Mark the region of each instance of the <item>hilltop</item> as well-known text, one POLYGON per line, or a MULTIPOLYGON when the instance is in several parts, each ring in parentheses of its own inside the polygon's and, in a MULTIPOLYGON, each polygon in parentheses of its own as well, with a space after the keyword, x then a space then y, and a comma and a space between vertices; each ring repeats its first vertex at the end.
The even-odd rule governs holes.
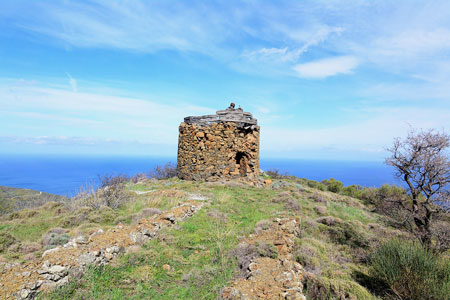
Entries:
MULTIPOLYGON (((121 202, 113 207, 93 205, 93 198, 72 199, 72 203, 51 201, 41 206, 8 214, 0 218, 1 266, 0 277, 2 298, 30 299, 37 296, 41 299, 144 299, 325 299, 392 299, 389 288, 374 278, 369 261, 370 254, 384 241, 394 238, 409 238, 408 233, 392 227, 384 216, 374 212, 370 202, 345 195, 338 181, 331 180, 321 183, 289 176, 265 176, 265 184, 259 185, 236 181, 227 181, 210 183, 185 181, 174 178, 160 180, 143 178, 127 181, 120 192, 121 202)), ((347 192, 356 188, 350 187, 347 192)))

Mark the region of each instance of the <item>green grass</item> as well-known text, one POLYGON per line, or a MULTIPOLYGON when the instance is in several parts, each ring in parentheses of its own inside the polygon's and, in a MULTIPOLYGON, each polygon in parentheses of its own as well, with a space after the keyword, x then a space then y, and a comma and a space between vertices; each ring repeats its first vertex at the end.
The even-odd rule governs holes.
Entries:
POLYGON ((331 203, 329 209, 330 215, 337 217, 344 220, 351 221, 359 221, 364 224, 367 224, 376 220, 373 216, 369 216, 369 214, 365 211, 361 209, 346 205, 347 204, 339 203, 331 203))
POLYGON ((106 266, 100 271, 89 271, 78 284, 77 292, 70 287, 48 296, 52 299, 63 299, 76 298, 87 291, 91 291, 87 297, 93 299, 114 299, 115 295, 133 299, 149 298, 154 299, 215 299, 219 290, 232 278, 236 267, 234 259, 228 256, 229 251, 239 243, 239 235, 245 235, 251 232, 259 220, 276 217, 281 205, 269 201, 275 193, 269 190, 262 191, 255 188, 243 188, 213 187, 209 192, 213 195, 213 199, 207 207, 191 218, 180 224, 178 229, 163 230, 160 234, 160 238, 150 241, 141 254, 132 254, 124 256, 121 264, 117 267, 106 266), (133 274, 137 273, 144 267, 150 267, 151 275, 149 279, 144 281, 135 281, 133 274), (212 210, 216 210, 228 216, 228 222, 212 219, 207 212, 212 210), (133 291, 121 286, 120 280, 129 280, 134 282, 133 291), (174 270, 168 273, 161 268, 165 264, 170 265, 174 270), (109 282, 110 274, 114 274, 113 278, 117 282, 109 282), (100 288, 102 293, 93 293, 100 288), (95 289, 91 288, 95 282, 95 289))
MULTIPOLYGON (((309 199, 310 194, 318 191, 310 188, 300 191, 295 184, 288 184, 280 189, 225 186, 175 180, 164 180, 135 185, 131 184, 127 187, 133 198, 117 210, 89 211, 86 223, 71 226, 71 230, 87 230, 95 226, 107 228, 122 220, 128 222, 145 207, 154 207, 165 210, 185 200, 182 196, 172 197, 171 193, 178 191, 204 195, 208 197, 203 208, 195 215, 171 228, 160 230, 158 237, 150 241, 138 252, 125 255, 115 264, 99 268, 89 268, 82 278, 50 294, 40 295, 41 299, 216 299, 220 289, 227 285, 236 273, 236 259, 229 256, 230 251, 236 247, 243 237, 252 233, 258 221, 289 215, 300 217, 302 232, 297 242, 295 256, 313 276, 307 278, 309 299, 333 299, 339 296, 357 299, 380 299, 368 291, 361 279, 369 276, 369 266, 358 258, 370 253, 370 247, 360 247, 361 242, 384 239, 368 229, 367 223, 380 223, 378 216, 370 212, 355 199, 326 192, 321 192, 330 202, 325 214, 341 219, 341 223, 333 227, 315 222, 318 216, 313 207, 324 204, 309 199), (290 210, 285 207, 289 199, 299 202, 300 210, 290 210), (314 289, 324 289, 330 296, 314 297, 314 289), (137 195, 133 191, 156 190, 160 195, 150 193, 137 195), (165 263, 171 266, 170 273, 162 269, 165 263)), ((36 239, 52 226, 58 226, 59 222, 68 217, 67 212, 55 217, 50 210, 46 215, 35 216, 27 220, 16 220, 0 225, 0 231, 12 231, 20 240, 30 236, 36 239), (42 216, 51 221, 46 225, 38 221, 42 216), (37 226, 30 235, 31 226, 37 226)))
POLYGON ((41 210, 38 215, 28 218, 21 219, 20 222, 10 222, 0 225, 0 232, 6 232, 10 234, 20 241, 33 242, 39 241, 43 234, 47 232, 51 228, 56 227, 60 218, 54 216, 54 212, 50 210, 41 210))

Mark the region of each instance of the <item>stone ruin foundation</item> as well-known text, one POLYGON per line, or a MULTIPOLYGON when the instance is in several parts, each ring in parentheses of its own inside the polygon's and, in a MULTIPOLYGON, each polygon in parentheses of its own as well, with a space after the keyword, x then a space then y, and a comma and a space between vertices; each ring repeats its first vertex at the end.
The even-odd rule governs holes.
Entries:
POLYGON ((260 128, 257 124, 257 120, 249 112, 244 112, 241 108, 235 109, 232 102, 230 107, 224 110, 217 111, 215 115, 195 116, 186 117, 179 127, 179 134, 177 164, 177 174, 180 179, 214 181, 222 179, 229 179, 244 178, 253 181, 257 179, 260 171, 259 158, 259 144, 260 128))

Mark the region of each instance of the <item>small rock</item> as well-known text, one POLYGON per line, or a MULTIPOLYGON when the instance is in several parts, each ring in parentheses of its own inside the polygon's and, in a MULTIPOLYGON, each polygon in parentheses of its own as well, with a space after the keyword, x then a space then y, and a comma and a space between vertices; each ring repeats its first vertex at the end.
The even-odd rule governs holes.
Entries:
POLYGON ((19 291, 19 295, 20 299, 26 299, 29 295, 30 293, 31 292, 26 289, 23 289, 19 291))
POLYGON ((49 268, 49 273, 54 273, 52 274, 61 273, 63 272, 67 269, 64 267, 59 265, 55 265, 49 268))
POLYGON ((165 219, 169 220, 171 223, 175 223, 175 218, 173 214, 168 214, 170 215, 167 215, 165 219))
POLYGON ((78 236, 75 240, 76 243, 81 244, 87 244, 88 242, 87 238, 84 236, 78 236))
POLYGON ((142 233, 140 232, 131 232, 129 236, 130 236, 131 241, 135 244, 141 245, 148 241, 150 238, 142 233))
POLYGON ((31 273, 27 271, 24 271, 22 274, 23 277, 27 277, 30 276, 31 273))
POLYGON ((58 286, 61 286, 67 284, 69 281, 69 276, 65 276, 65 277, 58 281, 58 286))
POLYGON ((42 281, 40 280, 36 282, 35 283, 30 285, 29 287, 31 290, 35 290, 39 288, 42 284, 42 281))
POLYGON ((42 257, 44 257, 49 254, 55 252, 59 251, 61 248, 59 245, 58 247, 54 248, 44 251, 44 254, 43 252, 42 257))

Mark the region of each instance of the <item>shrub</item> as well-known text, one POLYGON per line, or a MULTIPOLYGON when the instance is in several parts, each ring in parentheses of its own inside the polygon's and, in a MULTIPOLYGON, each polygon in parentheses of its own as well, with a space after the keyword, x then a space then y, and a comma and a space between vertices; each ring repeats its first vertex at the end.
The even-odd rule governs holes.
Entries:
POLYGON ((353 224, 346 222, 340 222, 328 227, 327 230, 331 240, 336 243, 343 245, 348 245, 354 248, 368 248, 368 242, 364 235, 360 232, 358 232, 353 224))
POLYGON ((0 215, 2 215, 13 212, 14 210, 14 200, 10 199, 8 199, 0 198, 0 215))
POLYGON ((57 246, 66 244, 70 239, 65 230, 60 228, 56 228, 52 230, 51 230, 45 234, 42 240, 42 243, 45 249, 49 249, 57 247, 57 246))
POLYGON ((307 184, 308 186, 312 188, 318 189, 322 191, 326 191, 327 190, 327 186, 324 184, 320 182, 309 180, 308 179, 307 184))
POLYGON ((109 174, 111 175, 105 174, 107 175, 99 176, 100 186, 100 191, 99 195, 101 199, 101 205, 103 205, 112 208, 118 208, 122 204, 128 199, 128 195, 125 190, 125 183, 129 180, 128 176, 123 174, 115 175, 109 174))
POLYGON ((358 193, 357 198, 361 199, 365 204, 375 204, 377 200, 377 195, 378 189, 376 188, 371 187, 369 188, 365 188, 361 191, 358 193))
POLYGON ((299 211, 301 208, 300 204, 294 199, 289 199, 287 203, 284 206, 285 209, 291 211, 299 211))
POLYGON ((339 193, 342 191, 344 184, 340 181, 333 179, 335 178, 331 178, 327 180, 323 180, 322 183, 327 187, 328 191, 335 193, 339 193))
POLYGON ((164 179, 168 179, 177 176, 177 170, 176 165, 174 165, 170 162, 163 166, 157 165, 153 170, 149 171, 148 176, 151 178, 155 178, 159 180, 164 179))
POLYGON ((371 276, 386 283, 397 297, 401 299, 424 300, 446 300, 450 299, 450 262, 434 254, 417 243, 398 240, 392 240, 383 244, 375 250, 371 257, 371 276))
POLYGON ((299 263, 309 272, 310 272, 314 271, 320 267, 320 263, 316 250, 312 246, 308 245, 304 245, 297 242, 296 242, 293 253, 295 261, 299 263))
POLYGON ((257 248, 258 255, 261 257, 269 257, 274 259, 278 257, 278 252, 277 248, 274 244, 270 243, 258 243, 257 248))
POLYGON ((85 187, 81 187, 79 193, 71 199, 71 204, 76 207, 83 206, 99 209, 102 207, 109 207, 114 209, 119 207, 129 199, 128 194, 125 189, 126 188, 126 184, 129 180, 129 176, 122 174, 115 175, 111 174, 106 174, 98 177, 99 183, 99 187, 97 190, 96 184, 92 182, 85 185, 85 187))
POLYGON ((278 169, 271 169, 265 172, 271 179, 281 179, 288 175, 288 173, 283 174, 282 175, 278 169))
POLYGON ((327 198, 323 196, 316 192, 313 193, 313 194, 309 196, 309 199, 313 200, 314 202, 323 203, 327 206, 329 205, 329 202, 327 198))
POLYGON ((10 234, 5 232, 1 232, 0 235, 0 253, 5 252, 9 246, 13 245, 16 241, 16 239, 11 235, 10 234))
POLYGON ((130 179, 132 183, 137 183, 147 178, 147 177, 145 173, 138 173, 136 174, 132 177, 130 179))
POLYGON ((360 195, 363 190, 363 187, 359 185, 352 185, 344 187, 341 193, 348 196, 356 198, 359 198, 360 195))
POLYGON ((311 273, 305 272, 303 281, 304 285, 304 294, 308 296, 308 299, 320 300, 349 299, 361 299, 368 300, 377 299, 364 288, 358 284, 352 281, 344 279, 334 278, 332 279, 321 276, 317 276, 311 273))

